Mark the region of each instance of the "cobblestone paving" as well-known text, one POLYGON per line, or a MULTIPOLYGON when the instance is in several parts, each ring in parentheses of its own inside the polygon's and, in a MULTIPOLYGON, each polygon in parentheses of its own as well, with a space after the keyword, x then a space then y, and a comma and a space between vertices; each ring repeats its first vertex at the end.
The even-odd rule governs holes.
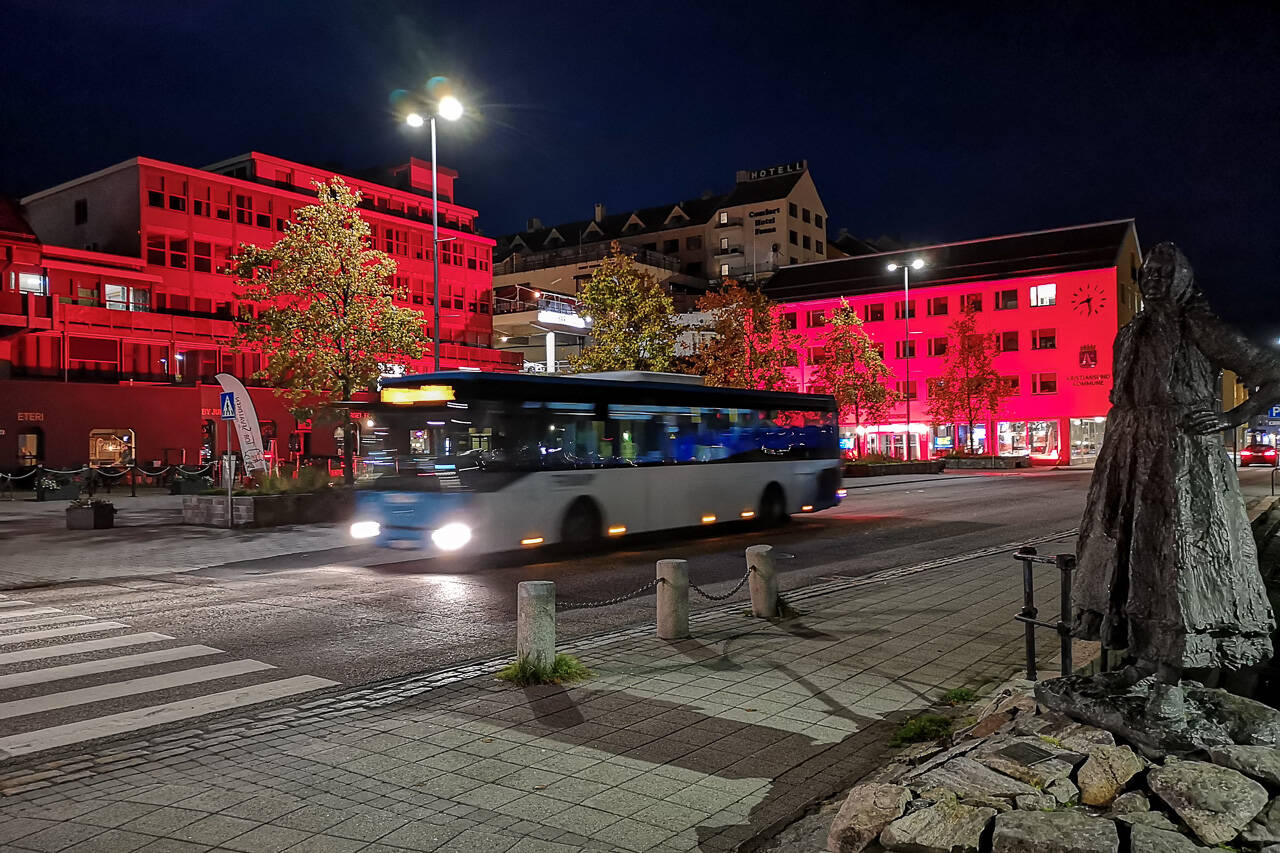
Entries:
POLYGON ((777 829, 874 766, 898 720, 933 703, 944 689, 1000 682, 1021 667, 1021 630, 1011 617, 1021 603, 1019 568, 1008 557, 990 557, 921 571, 821 584, 787 595, 800 616, 776 623, 750 619, 741 603, 694 615, 692 640, 671 643, 653 638, 652 626, 582 640, 566 646, 597 673, 576 687, 513 688, 490 677, 498 662, 409 678, 136 740, 9 764, 0 781, 0 849, 16 851, 363 851, 369 853, 404 851, 723 851, 777 829))

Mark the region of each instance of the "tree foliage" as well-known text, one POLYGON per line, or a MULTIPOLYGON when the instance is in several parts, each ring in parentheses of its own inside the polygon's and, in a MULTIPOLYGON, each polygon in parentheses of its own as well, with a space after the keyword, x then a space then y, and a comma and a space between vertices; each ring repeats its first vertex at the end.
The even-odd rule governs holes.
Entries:
POLYGON ((594 271, 579 293, 579 313, 591 319, 590 343, 571 362, 574 372, 628 370, 670 371, 675 363, 675 348, 678 332, 674 320, 674 307, 671 299, 653 276, 637 268, 633 257, 625 253, 618 241, 613 241, 610 253, 594 271))
POLYGON ((758 290, 741 286, 737 281, 729 280, 719 291, 709 292, 699 299, 696 309, 708 315, 708 319, 697 331, 710 333, 700 345, 693 357, 694 369, 706 378, 708 385, 773 390, 794 390, 794 383, 787 376, 786 368, 794 363, 800 340, 799 336, 785 326, 779 306, 758 290))
POLYGON ((856 424, 883 424, 894 406, 902 396, 886 384, 893 379, 893 374, 885 364, 880 351, 865 330, 856 312, 842 298, 840 307, 828 317, 822 340, 822 355, 816 367, 813 383, 815 388, 835 396, 843 419, 850 419, 856 424))
POLYGON ((977 330, 977 314, 966 305, 960 316, 950 325, 943 371, 930 385, 928 410, 935 426, 965 422, 968 427, 968 450, 974 451, 974 426, 977 422, 995 418, 1004 399, 1014 393, 996 370, 994 360, 999 351, 996 339, 990 334, 977 330))
MULTIPOLYGON (((360 194, 335 176, 329 184, 315 182, 318 202, 299 209, 279 241, 269 247, 242 244, 232 261, 241 305, 253 308, 243 314, 236 343, 240 348, 263 353, 266 365, 256 376, 268 379, 294 413, 302 416, 352 398, 352 393, 370 389, 382 373, 382 364, 421 358, 428 339, 420 312, 393 305, 386 281, 397 271, 394 259, 370 246, 370 227, 359 214, 360 194)), ((344 470, 348 484, 353 480, 351 452, 355 443, 349 417, 344 412, 344 470)))

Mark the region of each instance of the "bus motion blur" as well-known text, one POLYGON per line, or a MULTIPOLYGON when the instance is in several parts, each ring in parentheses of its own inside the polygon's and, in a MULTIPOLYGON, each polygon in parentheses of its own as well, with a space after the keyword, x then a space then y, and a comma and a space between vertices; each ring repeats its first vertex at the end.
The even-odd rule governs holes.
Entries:
POLYGON ((795 513, 817 511, 836 505, 842 496, 836 404, 831 396, 707 387, 692 377, 639 373, 558 376, 457 371, 383 380, 379 403, 367 408, 372 424, 362 440, 363 462, 351 535, 383 546, 419 549, 427 556, 496 552, 563 543, 579 546, 630 534, 746 520, 778 525, 795 513))

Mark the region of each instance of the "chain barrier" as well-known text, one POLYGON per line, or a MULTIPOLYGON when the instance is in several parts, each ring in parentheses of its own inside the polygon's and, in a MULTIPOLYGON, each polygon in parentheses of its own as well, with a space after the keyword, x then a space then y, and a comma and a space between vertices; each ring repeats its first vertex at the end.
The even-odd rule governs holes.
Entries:
POLYGON ((656 587, 662 580, 656 578, 641 587, 631 592, 609 599, 599 601, 577 602, 566 602, 556 601, 556 610, 571 610, 604 607, 619 603, 636 597, 656 587))
POLYGON ((703 590, 691 580, 689 583, 690 588, 706 599, 714 601, 720 601, 728 599, 738 593, 746 583, 754 568, 748 567, 743 576, 732 590, 722 595, 711 594, 703 590))
POLYGON ((89 472, 105 477, 122 477, 132 471, 148 477, 159 477, 173 470, 185 475, 192 476, 209 472, 215 467, 216 463, 207 463, 192 470, 188 470, 180 465, 168 465, 157 471, 149 471, 138 466, 130 466, 120 470, 108 470, 98 467, 84 466, 80 468, 67 470, 44 467, 34 468, 22 474, 7 474, 0 471, 0 479, 15 481, 34 476, 36 473, 62 475, 74 475, 89 472))
POLYGON ((0 477, 11 481, 15 481, 21 479, 32 476, 37 472, 33 469, 22 475, 11 475, 0 473, 0 477))

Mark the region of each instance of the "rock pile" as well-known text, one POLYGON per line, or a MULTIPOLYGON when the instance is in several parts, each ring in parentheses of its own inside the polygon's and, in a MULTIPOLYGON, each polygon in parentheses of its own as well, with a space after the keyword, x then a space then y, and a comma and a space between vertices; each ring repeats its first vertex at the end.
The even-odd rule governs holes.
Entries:
POLYGON ((1037 706, 1030 682, 1012 682, 982 709, 975 724, 953 738, 951 744, 918 746, 850 792, 831 826, 827 848, 834 853, 897 851, 924 853, 1179 853, 1219 848, 1280 853, 1280 748, 1267 745, 1217 746, 1200 754, 1154 760, 1105 731, 1037 706))

